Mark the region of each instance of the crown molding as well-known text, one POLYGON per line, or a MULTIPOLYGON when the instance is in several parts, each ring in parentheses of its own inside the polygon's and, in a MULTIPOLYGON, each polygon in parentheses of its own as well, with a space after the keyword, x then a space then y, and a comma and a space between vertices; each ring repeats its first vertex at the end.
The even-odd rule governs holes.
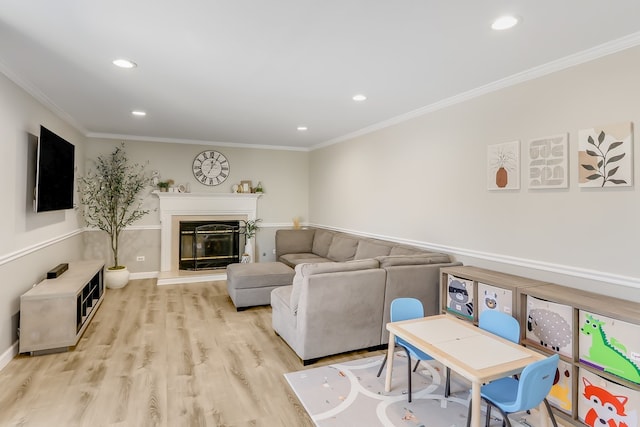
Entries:
POLYGON ((310 147, 312 151, 362 136, 448 107, 512 86, 582 64, 640 45, 640 31, 612 41, 527 70, 453 96, 409 112, 330 140, 310 147))

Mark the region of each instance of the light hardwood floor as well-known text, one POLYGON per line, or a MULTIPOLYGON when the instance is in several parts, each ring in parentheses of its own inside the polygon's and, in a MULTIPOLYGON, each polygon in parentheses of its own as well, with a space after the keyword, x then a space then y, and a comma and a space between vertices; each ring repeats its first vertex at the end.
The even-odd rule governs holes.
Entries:
MULTIPOLYGON (((133 281, 123 289, 107 291, 104 301, 77 346, 68 352, 39 356, 17 356, 0 373, 0 426, 168 426, 288 426, 295 427, 314 426, 283 377, 284 373, 305 369, 297 356, 271 329, 271 307, 256 307, 237 313, 228 295, 225 281, 156 287, 155 279, 133 281)), ((322 359, 308 368, 384 353, 362 351, 322 359)))

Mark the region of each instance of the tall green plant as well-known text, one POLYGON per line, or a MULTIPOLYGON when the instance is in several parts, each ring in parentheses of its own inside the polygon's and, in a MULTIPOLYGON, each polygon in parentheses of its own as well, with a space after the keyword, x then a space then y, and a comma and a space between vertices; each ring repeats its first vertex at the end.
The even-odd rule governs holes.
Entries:
POLYGON ((129 163, 124 148, 123 143, 108 155, 100 155, 93 162, 93 168, 89 170, 85 176, 79 178, 79 191, 81 202, 84 206, 82 212, 87 224, 106 232, 110 237, 114 263, 112 269, 125 268, 119 265, 118 255, 120 234, 125 228, 150 212, 142 207, 142 193, 150 184, 150 178, 146 172, 144 166, 129 163))

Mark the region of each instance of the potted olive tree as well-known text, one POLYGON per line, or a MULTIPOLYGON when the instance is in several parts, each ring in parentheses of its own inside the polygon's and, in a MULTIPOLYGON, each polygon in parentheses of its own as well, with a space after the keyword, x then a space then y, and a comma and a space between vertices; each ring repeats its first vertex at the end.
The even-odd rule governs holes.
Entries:
POLYGON ((85 176, 79 178, 79 185, 78 189, 83 207, 82 213, 88 225, 95 227, 107 233, 110 238, 110 244, 113 257, 113 265, 107 268, 105 279, 105 284, 111 288, 119 288, 125 286, 129 279, 129 272, 125 266, 120 265, 118 256, 121 231, 150 212, 142 208, 143 192, 150 184, 150 179, 143 166, 129 163, 124 148, 124 144, 120 144, 111 154, 98 156, 93 162, 93 168, 89 169, 85 176))

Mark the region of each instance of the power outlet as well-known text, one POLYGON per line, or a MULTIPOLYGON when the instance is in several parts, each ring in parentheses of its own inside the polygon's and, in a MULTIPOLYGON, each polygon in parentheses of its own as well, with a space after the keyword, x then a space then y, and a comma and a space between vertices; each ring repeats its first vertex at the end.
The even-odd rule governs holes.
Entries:
POLYGON ((145 256, 137 256, 136 261, 141 262, 145 261, 145 256))
POLYGON ((273 252, 274 256, 276 254, 276 250, 274 247, 273 252))

